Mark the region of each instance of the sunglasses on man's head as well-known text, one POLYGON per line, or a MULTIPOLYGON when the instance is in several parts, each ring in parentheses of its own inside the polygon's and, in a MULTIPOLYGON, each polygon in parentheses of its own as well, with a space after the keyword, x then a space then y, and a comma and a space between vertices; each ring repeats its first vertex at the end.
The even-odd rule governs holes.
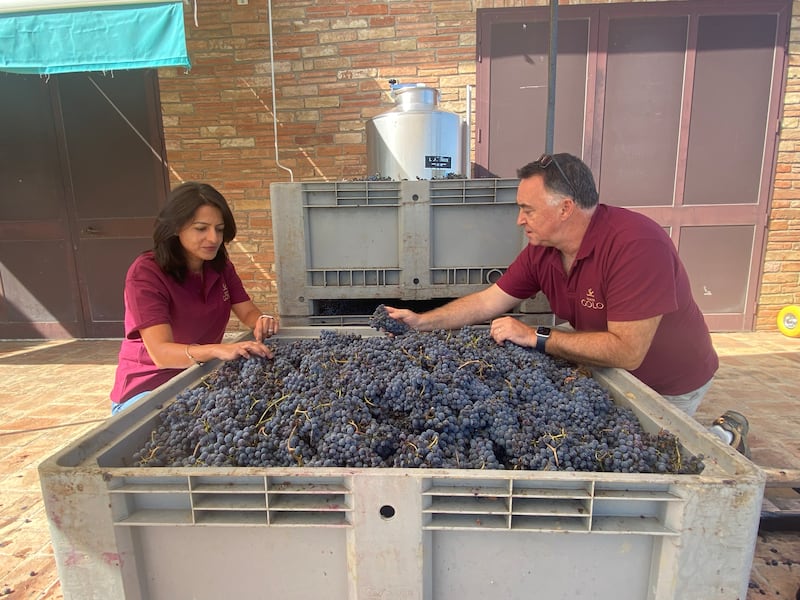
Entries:
POLYGON ((555 165, 561 176, 567 184, 572 192, 574 198, 576 191, 574 186, 571 181, 566 175, 562 168, 553 156, 545 153, 540 156, 535 163, 539 165, 542 169, 547 169, 551 164, 555 165))

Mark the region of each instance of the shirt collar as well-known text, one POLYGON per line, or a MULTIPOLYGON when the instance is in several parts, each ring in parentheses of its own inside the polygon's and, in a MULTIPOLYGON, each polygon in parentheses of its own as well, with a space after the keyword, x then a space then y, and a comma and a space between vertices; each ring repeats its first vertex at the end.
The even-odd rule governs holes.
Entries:
POLYGON ((607 229, 604 225, 607 217, 607 206, 602 204, 598 204, 595 209, 591 217, 589 224, 583 237, 576 257, 576 261, 587 257, 591 255, 596 247, 607 233, 607 229))

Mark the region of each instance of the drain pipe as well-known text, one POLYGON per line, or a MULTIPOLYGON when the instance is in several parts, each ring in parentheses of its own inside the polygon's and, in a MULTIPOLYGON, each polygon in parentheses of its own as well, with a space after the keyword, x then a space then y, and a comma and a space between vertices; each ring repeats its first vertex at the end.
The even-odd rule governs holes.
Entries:
POLYGON ((272 8, 272 4, 271 0, 267 0, 268 8, 269 38, 270 62, 271 76, 272 98, 273 127, 274 131, 274 144, 276 164, 280 168, 289 172, 291 182, 294 181, 292 170, 280 163, 278 140, 278 128, 275 85, 275 77, 273 33, 272 8))

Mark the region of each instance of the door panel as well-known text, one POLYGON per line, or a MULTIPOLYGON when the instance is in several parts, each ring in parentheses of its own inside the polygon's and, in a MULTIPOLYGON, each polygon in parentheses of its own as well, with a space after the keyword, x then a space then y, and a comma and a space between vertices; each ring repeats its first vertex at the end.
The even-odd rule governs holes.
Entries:
POLYGON ((598 187, 604 203, 620 206, 673 206, 680 125, 683 80, 687 39, 688 17, 665 17, 617 19, 608 23, 608 46, 605 70, 605 89, 602 130, 602 159, 598 187))
POLYGON ((0 73, 0 166, 0 191, 2 198, 0 205, 0 223, 9 224, 30 221, 63 221, 65 217, 63 201, 63 186, 60 178, 52 178, 51 173, 60 171, 56 126, 52 115, 50 88, 40 77, 29 77, 0 73), (30 201, 33 197, 36 201, 32 207, 30 201))
POLYGON ((75 205, 79 219, 123 219, 152 216, 157 212, 164 185, 164 168, 160 157, 163 151, 152 99, 154 80, 142 71, 130 71, 106 76, 95 73, 65 75, 59 82, 63 121, 69 159, 75 205))
POLYGON ((0 337, 11 338, 63 337, 80 335, 82 325, 79 294, 71 246, 57 129, 52 108, 54 88, 38 77, 3 74, 0 78, 0 216, 0 337))
POLYGON ((767 130, 778 17, 774 15, 738 15, 734 16, 701 16, 699 21, 691 113, 684 204, 758 204, 761 176, 764 163, 764 142, 767 130))
POLYGON ((751 225, 739 225, 737 226, 702 226, 684 227, 680 237, 681 243, 679 254, 687 269, 696 301, 704 313, 732 314, 744 312, 747 300, 749 272, 748 263, 755 240, 755 228, 751 225))
POLYGON ((125 272, 137 254, 151 247, 154 218, 164 201, 168 184, 165 168, 160 157, 165 155, 160 133, 160 120, 153 100, 157 95, 154 71, 129 71, 105 76, 98 74, 74 74, 63 77, 60 82, 62 114, 72 182, 75 253, 88 337, 118 337, 122 335, 123 304, 122 295, 125 272))
MULTIPOLYGON (((490 138, 503 140, 502 144, 493 147, 493 151, 486 162, 476 164, 476 177, 516 177, 516 169, 539 157, 545 148, 547 101, 548 69, 548 29, 546 23, 532 21, 521 23, 498 23, 492 29, 486 42, 491 47, 492 69, 488 86, 478 91, 478 97, 488 97, 491 117, 484 123, 490 138)), ((581 156, 583 150, 585 113, 587 104, 586 89, 587 53, 590 32, 588 18, 565 20, 560 31, 558 42, 558 76, 556 84, 560 100, 555 112, 554 145, 581 156)))
POLYGON ((0 278, 3 296, 0 333, 5 338, 71 337, 80 333, 78 308, 73 295, 74 287, 71 270, 66 268, 65 259, 69 254, 65 240, 51 239, 37 239, 21 240, 17 238, 0 240, 0 278))
MULTIPOLYGON (((152 246, 152 238, 145 236, 125 238, 90 239, 81 241, 81 257, 82 279, 89 296, 90 319, 97 337, 119 337, 123 335, 122 329, 114 328, 124 316, 122 300, 125 276, 131 263, 138 254, 152 246)), ((148 229, 152 230, 152 223, 148 229)))

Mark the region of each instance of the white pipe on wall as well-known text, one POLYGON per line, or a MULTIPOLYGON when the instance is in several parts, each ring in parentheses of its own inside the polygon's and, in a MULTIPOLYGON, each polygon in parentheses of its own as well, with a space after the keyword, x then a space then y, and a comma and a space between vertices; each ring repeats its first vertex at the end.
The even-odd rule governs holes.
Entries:
POLYGON ((270 55, 271 86, 272 92, 272 107, 274 138, 274 144, 276 165, 282 169, 288 171, 291 181, 294 181, 292 170, 280 163, 279 155, 278 136, 278 128, 275 83, 274 48, 273 39, 272 5, 271 0, 268 0, 269 43, 270 55))

